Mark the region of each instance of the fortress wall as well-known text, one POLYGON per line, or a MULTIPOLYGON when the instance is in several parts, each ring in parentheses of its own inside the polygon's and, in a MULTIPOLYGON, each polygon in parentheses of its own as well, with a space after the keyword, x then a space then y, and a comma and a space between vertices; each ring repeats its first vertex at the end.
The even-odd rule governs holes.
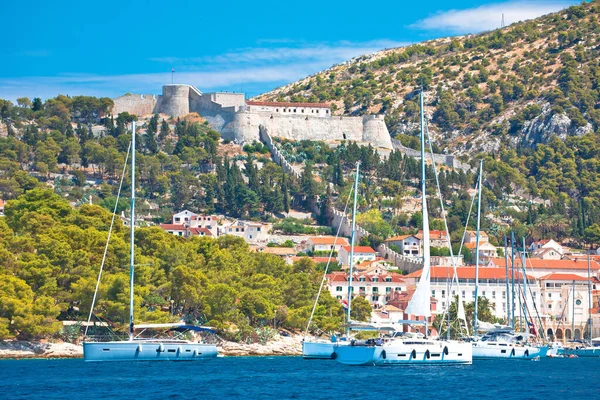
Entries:
POLYGON ((227 124, 222 131, 223 137, 241 143, 249 143, 260 140, 259 129, 261 124, 272 137, 279 137, 294 140, 301 140, 340 141, 344 140, 360 142, 369 142, 377 147, 392 148, 391 140, 382 118, 348 117, 312 118, 304 116, 291 115, 289 116, 260 114, 243 111, 235 114, 231 123, 227 124))
POLYGON ((163 113, 175 117, 184 115, 190 113, 190 86, 186 85, 165 85, 156 107, 157 112, 163 113))
POLYGON ((141 116, 149 115, 154 113, 157 102, 157 98, 153 95, 127 94, 114 99, 114 106, 112 112, 115 116, 123 112, 127 112, 132 115, 141 116))

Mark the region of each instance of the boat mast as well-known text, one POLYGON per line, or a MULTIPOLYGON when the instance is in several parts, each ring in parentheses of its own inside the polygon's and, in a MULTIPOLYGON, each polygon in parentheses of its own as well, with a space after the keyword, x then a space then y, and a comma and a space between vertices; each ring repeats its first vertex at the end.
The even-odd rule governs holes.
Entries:
POLYGON ((129 335, 129 339, 133 341, 134 329, 134 240, 135 218, 135 148, 136 122, 132 121, 132 150, 131 173, 131 207, 130 224, 130 312, 129 335))
POLYGON ((572 283, 572 325, 571 336, 571 340, 574 340, 575 324, 575 320, 574 322, 575 316, 575 280, 573 280, 572 283))
POLYGON ((479 283, 478 279, 479 271, 479 253, 480 231, 480 224, 481 202, 481 187, 482 173, 483 161, 481 159, 480 164, 478 182, 478 207, 477 220, 476 243, 476 253, 475 258, 476 262, 475 271, 475 284, 474 317, 474 323, 473 321, 474 329, 473 335, 477 337, 478 317, 478 287, 479 283))
MULTIPOLYGON (((421 171, 422 201, 423 240, 423 274, 430 274, 428 264, 430 261, 430 248, 429 250, 430 243, 429 238, 430 234, 429 229, 428 214, 426 198, 426 177, 425 154, 425 124, 424 111, 423 88, 421 88, 420 99, 420 114, 421 136, 421 171)), ((428 336, 427 316, 424 316, 425 324, 425 337, 428 336)), ((430 293, 428 289, 427 298, 429 304, 430 293)), ((428 309, 430 306, 428 303, 428 309)))
POLYGON ((592 346, 593 329, 593 319, 591 316, 592 303, 591 290, 591 258, 589 252, 588 253, 588 315, 589 337, 589 345, 592 346))
POLYGON ((505 270, 506 292, 506 302, 507 320, 507 324, 511 325, 510 324, 511 316, 511 310, 508 304, 509 298, 509 280, 508 263, 507 242, 507 237, 508 236, 504 235, 504 244, 505 266, 505 270))
POLYGON ((511 281, 512 279, 511 286, 511 310, 512 314, 511 327, 514 331, 515 325, 515 315, 514 311, 515 303, 515 276, 514 272, 515 260, 515 249, 514 245, 515 239, 514 230, 511 234, 511 275, 512 273, 511 281))
MULTIPOLYGON (((529 317, 527 311, 528 311, 527 306, 527 286, 526 263, 525 239, 523 236, 522 238, 523 250, 522 255, 522 259, 523 281, 523 313, 525 320, 525 329, 529 335, 529 317)), ((526 343, 528 340, 528 334, 526 337, 526 343)))
POLYGON ((356 167, 356 171, 354 187, 354 202, 353 206, 351 240, 350 246, 349 267, 348 292, 347 313, 347 319, 346 336, 350 335, 349 334, 349 325, 351 321, 351 302, 353 290, 352 286, 353 278, 353 258, 354 254, 355 232, 355 226, 357 203, 357 198, 359 175, 359 168, 360 162, 357 162, 356 167))

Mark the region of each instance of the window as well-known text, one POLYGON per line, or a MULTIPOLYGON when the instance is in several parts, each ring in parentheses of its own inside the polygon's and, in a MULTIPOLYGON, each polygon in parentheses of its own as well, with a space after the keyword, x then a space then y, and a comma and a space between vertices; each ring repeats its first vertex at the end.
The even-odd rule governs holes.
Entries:
POLYGON ((390 293, 392 289, 391 287, 386 287, 386 293, 390 293))
POLYGON ((385 282, 392 282, 392 278, 390 277, 386 277, 385 280, 385 282))
POLYGON ((398 292, 400 292, 402 290, 401 287, 396 287, 395 291, 396 290, 398 292))
POLYGON ((465 298, 465 291, 462 291, 462 298, 465 298))
POLYGON ((254 237, 251 235, 249 235, 249 239, 252 239, 254 237))
POLYGON ((295 113, 298 111, 295 109, 292 111, 295 113))
POLYGON ((325 113, 328 114, 329 112, 329 110, 325 110, 325 113))
POLYGON ((434 297, 435 297, 436 293, 435 290, 432 290, 431 292, 431 296, 434 297))
POLYGON ((301 113, 304 113, 304 109, 301 109, 301 113))
POLYGON ((551 298, 552 296, 551 297, 552 293, 548 293, 548 298, 551 298))
POLYGON ((442 294, 441 297, 444 298, 445 298, 446 292, 445 294, 445 290, 442 290, 442 294))
POLYGON ((341 286, 337 286, 336 289, 337 292, 339 292, 343 291, 343 287, 341 286))
POLYGON ((552 304, 548 304, 547 307, 549 309, 553 308, 552 307, 552 304))
POLYGON ((279 109, 276 109, 276 112, 279 112, 279 109))
POLYGON ((379 281, 377 277, 373 277, 375 278, 372 278, 372 282, 378 282, 379 281))
POLYGON ((342 298, 342 296, 339 296, 339 295, 335 297, 339 300, 343 299, 342 298))
POLYGON ((258 231, 256 232, 260 232, 261 230, 261 228, 259 227, 255 229, 258 231))
POLYGON ((502 291, 502 299, 505 299, 506 297, 506 292, 504 291, 502 291))
POLYGON ((372 292, 375 293, 373 294, 378 293, 378 287, 373 287, 372 290, 372 292))
POLYGON ((484 291, 482 291, 482 296, 485 297, 486 297, 486 292, 484 291))
POLYGON ((359 287, 359 292, 365 292, 365 287, 359 287))
POLYGON ((376 300, 377 302, 379 298, 378 294, 377 296, 375 295, 373 296, 372 297, 372 301, 376 302, 376 300))
POLYGON ((496 297, 496 292, 494 291, 492 291, 492 298, 495 299, 496 297))

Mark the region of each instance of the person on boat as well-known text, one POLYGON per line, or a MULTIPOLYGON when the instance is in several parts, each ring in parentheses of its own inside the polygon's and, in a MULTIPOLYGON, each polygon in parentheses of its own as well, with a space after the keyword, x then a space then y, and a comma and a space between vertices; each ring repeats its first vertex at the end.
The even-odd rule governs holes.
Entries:
POLYGON ((336 337, 335 333, 331 335, 331 341, 332 343, 336 343, 337 341, 337 335, 336 337))

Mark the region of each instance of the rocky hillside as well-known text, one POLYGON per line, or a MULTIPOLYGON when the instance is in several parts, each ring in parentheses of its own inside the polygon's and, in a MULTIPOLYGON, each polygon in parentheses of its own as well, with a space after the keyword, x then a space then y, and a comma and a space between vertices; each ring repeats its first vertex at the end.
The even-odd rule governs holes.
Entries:
POLYGON ((496 151, 503 147, 525 147, 547 142, 554 135, 564 138, 596 131, 600 123, 599 92, 600 25, 598 20, 600 2, 593 1, 533 20, 514 24, 505 28, 481 34, 435 40, 406 47, 387 50, 356 58, 327 70, 260 96, 259 100, 323 101, 332 103, 335 114, 356 115, 384 112, 390 133, 408 144, 418 128, 418 100, 415 95, 421 83, 426 89, 426 110, 436 142, 447 151, 461 154, 479 151, 496 151))

